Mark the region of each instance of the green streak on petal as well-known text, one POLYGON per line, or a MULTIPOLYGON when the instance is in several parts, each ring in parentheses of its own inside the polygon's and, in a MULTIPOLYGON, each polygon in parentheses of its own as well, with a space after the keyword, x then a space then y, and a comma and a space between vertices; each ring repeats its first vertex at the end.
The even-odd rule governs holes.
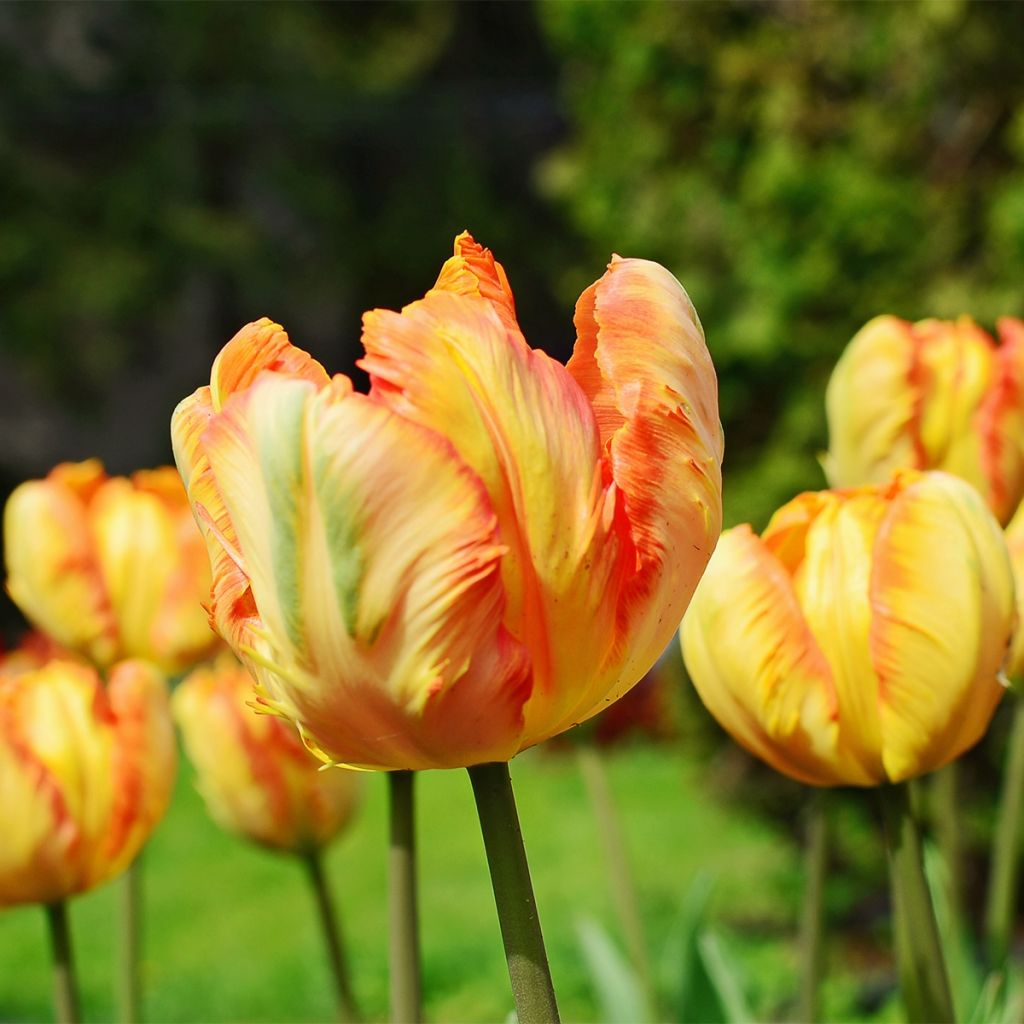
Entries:
POLYGON ((275 584, 289 639, 296 650, 304 650, 299 582, 301 569, 299 539, 302 530, 300 499, 303 486, 302 458, 303 406, 309 390, 302 381, 299 386, 279 390, 273 416, 261 416, 258 421, 256 442, 262 475, 272 518, 271 552, 275 584))
POLYGON ((330 452, 321 447, 315 451, 313 459, 313 485, 323 516, 327 549, 329 553, 333 586, 345 626, 350 636, 363 641, 367 638, 357 636, 359 597, 365 566, 365 556, 356 511, 359 502, 338 477, 330 452))

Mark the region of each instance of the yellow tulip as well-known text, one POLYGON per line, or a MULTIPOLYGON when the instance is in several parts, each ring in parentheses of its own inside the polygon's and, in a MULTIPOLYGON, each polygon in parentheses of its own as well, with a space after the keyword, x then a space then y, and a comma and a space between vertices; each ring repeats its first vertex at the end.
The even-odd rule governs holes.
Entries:
POLYGON ((231 654, 224 654, 215 663, 194 669, 176 689, 171 703, 210 815, 224 828, 259 843, 299 854, 325 846, 350 820, 355 809, 361 780, 357 773, 338 768, 325 770, 302 744, 294 728, 277 717, 255 712, 250 705, 253 679, 231 654))
POLYGON ((99 460, 59 465, 44 479, 21 484, 11 495, 4 512, 4 539, 9 593, 31 622, 68 649, 84 655, 102 670, 125 658, 145 658, 169 673, 181 671, 206 656, 218 642, 201 603, 209 597, 210 571, 203 540, 195 526, 181 482, 172 467, 139 472, 128 478, 108 478, 99 460))
POLYGON ((834 369, 825 397, 831 447, 824 463, 829 483, 836 488, 884 482, 896 469, 943 470, 965 479, 978 489, 999 521, 1006 524, 1024 495, 1024 322, 1010 318, 999 320, 1000 346, 968 317, 953 321, 927 320, 912 324, 892 316, 881 316, 869 322, 852 340, 834 369))
POLYGON ((619 257, 577 303, 575 353, 566 367, 527 345, 517 325, 507 278, 490 253, 464 234, 426 297, 399 312, 374 311, 364 316, 365 367, 373 384, 369 395, 355 394, 348 377, 331 377, 269 320, 250 324, 230 341, 214 362, 210 383, 180 404, 171 422, 175 455, 213 562, 212 615, 220 632, 257 677, 264 704, 298 724, 308 745, 326 761, 387 770, 456 767, 503 760, 588 718, 626 692, 654 662, 672 636, 720 532, 722 442, 715 375, 694 309, 674 276, 655 263, 619 257))
POLYGON ((152 665, 141 661, 124 661, 113 666, 106 687, 93 667, 73 660, 53 659, 37 668, 19 655, 16 663, 0 667, 0 869, 0 906, 32 902, 49 903, 87 890, 121 873, 133 860, 165 812, 173 785, 176 751, 164 679, 152 665))
POLYGON ((885 486, 802 494, 778 511, 760 538, 746 525, 725 532, 683 622, 682 640, 685 663, 704 704, 738 742, 779 771, 811 784, 868 786, 908 779, 949 763, 981 738, 1002 694, 1000 674, 1015 624, 1014 580, 1001 530, 975 490, 950 474, 907 471, 885 486))

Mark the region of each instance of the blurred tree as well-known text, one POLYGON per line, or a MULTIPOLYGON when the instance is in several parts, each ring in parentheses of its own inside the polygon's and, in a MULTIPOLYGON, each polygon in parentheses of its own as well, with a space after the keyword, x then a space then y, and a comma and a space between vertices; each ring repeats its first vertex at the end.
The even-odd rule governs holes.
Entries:
POLYGON ((358 350, 360 312, 375 305, 400 306, 424 293, 459 230, 469 227, 508 262, 528 327, 560 316, 570 339, 569 310, 558 311, 544 262, 557 247, 528 184, 533 160, 563 131, 554 100, 554 68, 541 43, 531 7, 402 2, 371 4, 155 4, 89 3, 4 7, 0 12, 0 380, 0 428, 9 439, 0 455, 0 472, 12 479, 42 472, 58 459, 99 453, 119 472, 169 458, 167 423, 174 403, 204 381, 214 352, 244 321, 271 315, 332 369, 350 371, 358 350))
POLYGON ((562 57, 564 94, 573 127, 572 140, 541 166, 540 185, 569 212, 590 245, 562 283, 567 296, 582 282, 582 267, 611 248, 659 260, 677 272, 699 309, 719 372, 727 448, 727 519, 763 522, 771 511, 799 490, 824 486, 814 455, 825 446, 823 389, 834 360, 857 328, 879 312, 914 318, 971 313, 990 328, 997 315, 1024 313, 1024 61, 1024 4, 981 5, 945 0, 907 5, 818 2, 602 3, 554 0, 541 8, 544 29, 562 57))

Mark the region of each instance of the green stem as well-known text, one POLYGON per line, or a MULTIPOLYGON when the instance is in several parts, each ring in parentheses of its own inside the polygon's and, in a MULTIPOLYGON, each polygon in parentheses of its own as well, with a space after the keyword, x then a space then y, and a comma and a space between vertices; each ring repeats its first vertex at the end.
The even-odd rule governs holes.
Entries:
POLYGON ((45 906, 52 951, 53 967, 53 989, 56 1020, 61 1024, 77 1024, 81 1020, 75 979, 73 953, 66 905, 64 901, 58 901, 45 906))
POLYGON ((800 925, 800 942, 801 976, 799 999, 799 1020, 808 1024, 819 1019, 819 988, 822 971, 824 900, 824 889, 827 861, 827 824, 825 812, 825 792, 817 789, 811 792, 807 807, 805 859, 805 890, 800 925))
POLYGON ((652 1017, 657 1017, 655 996, 650 960, 644 936, 638 898, 630 869, 625 840, 609 782, 604 760, 596 748, 589 744, 577 746, 577 751, 581 772, 596 819, 608 866, 611 895, 630 957, 641 983, 652 1017))
POLYGON ((390 820, 389 888, 390 892, 390 978, 391 1018, 394 1024, 418 1024, 422 1020, 420 955, 418 917, 414 809, 414 773, 410 771, 389 772, 390 820))
POLYGON ((468 769, 475 797, 495 899, 517 1014, 518 1024, 558 1024, 559 1016, 538 916, 507 763, 492 763, 472 766, 468 769))
POLYGON ((959 762, 953 761, 935 773, 932 778, 932 818, 936 831, 937 844, 946 868, 947 884, 947 897, 950 910, 950 926, 954 934, 961 935, 964 918, 964 870, 963 839, 961 827, 961 775, 959 762))
POLYGON ((955 1020, 949 983, 933 907, 924 872, 921 842, 916 820, 912 814, 906 784, 879 786, 891 881, 894 925, 902 993, 909 1021, 913 1024, 951 1024, 955 1020))
POLYGON ((344 1024, 358 1021, 362 1019, 354 997, 346 960, 345 949, 334 903, 323 869, 322 859, 318 850, 312 849, 303 857, 317 906, 325 942, 327 957, 335 986, 338 1020, 344 1024))
POLYGON ((141 853, 125 871, 120 884, 119 901, 118 1000, 119 1018, 122 1024, 138 1024, 142 1019, 141 1005, 142 999, 139 964, 141 940, 142 888, 141 853))
POLYGON ((1011 946, 1017 893, 1021 814, 1024 797, 1024 699, 1018 697, 1015 701, 998 815, 993 840, 992 863, 986 910, 986 937, 990 967, 1000 969, 1005 963, 1011 946))

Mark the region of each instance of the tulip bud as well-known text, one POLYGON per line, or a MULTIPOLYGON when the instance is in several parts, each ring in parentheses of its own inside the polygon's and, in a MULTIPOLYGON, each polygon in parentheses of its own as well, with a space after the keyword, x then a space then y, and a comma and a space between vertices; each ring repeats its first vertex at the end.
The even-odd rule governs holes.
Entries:
POLYGON ((721 439, 715 374, 697 316, 683 288, 666 269, 645 260, 617 258, 577 302, 575 354, 565 367, 527 344, 517 326, 507 278, 490 253, 463 234, 428 295, 398 312, 375 310, 363 318, 370 394, 355 394, 351 380, 333 377, 268 320, 247 325, 225 346, 213 365, 210 383, 179 404, 171 423, 175 457, 208 545, 213 569, 212 614, 218 630, 257 678, 263 703, 299 725, 306 743, 326 761, 387 770, 459 767, 502 760, 588 719, 630 690, 668 645, 721 529, 721 439))
POLYGON ((57 659, 35 669, 0 671, 0 868, 0 906, 30 902, 49 903, 89 889, 119 874, 131 863, 166 811, 173 785, 176 751, 165 682, 156 669, 143 661, 123 661, 113 666, 105 687, 94 668, 75 661, 57 659))
POLYGON ((4 537, 9 593, 31 622, 67 649, 82 654, 102 670, 125 658, 145 658, 169 673, 179 672, 207 655, 218 642, 201 604, 208 599, 210 582, 209 562, 178 476, 171 467, 139 472, 128 478, 108 478, 98 460, 56 466, 44 480, 24 482, 12 493, 4 512, 4 537))
POLYGON ((358 773, 339 768, 322 769, 322 765, 303 745, 294 727, 275 716, 259 713, 251 706, 253 678, 230 654, 223 654, 214 663, 194 669, 175 690, 172 707, 197 777, 197 783, 212 817, 227 830, 276 849, 302 854, 324 846, 349 823, 356 807, 361 780, 358 773))
POLYGON ((1005 317, 998 324, 1001 346, 967 317, 952 321, 927 320, 912 324, 892 316, 881 316, 869 322, 851 341, 834 369, 825 397, 831 447, 825 459, 826 474, 832 487, 843 487, 886 482, 893 471, 904 468, 945 470, 966 480, 978 489, 1001 524, 1008 521, 1024 494, 1024 323, 1005 317))
POLYGON ((1002 532, 974 489, 948 473, 907 471, 884 486, 802 494, 778 511, 760 538, 746 525, 724 533, 683 623, 682 642, 686 666, 705 705, 739 743, 783 773, 810 784, 868 786, 901 781, 941 767, 980 740, 1003 692, 1000 675, 1014 628, 1015 612, 1013 576, 1002 532))

